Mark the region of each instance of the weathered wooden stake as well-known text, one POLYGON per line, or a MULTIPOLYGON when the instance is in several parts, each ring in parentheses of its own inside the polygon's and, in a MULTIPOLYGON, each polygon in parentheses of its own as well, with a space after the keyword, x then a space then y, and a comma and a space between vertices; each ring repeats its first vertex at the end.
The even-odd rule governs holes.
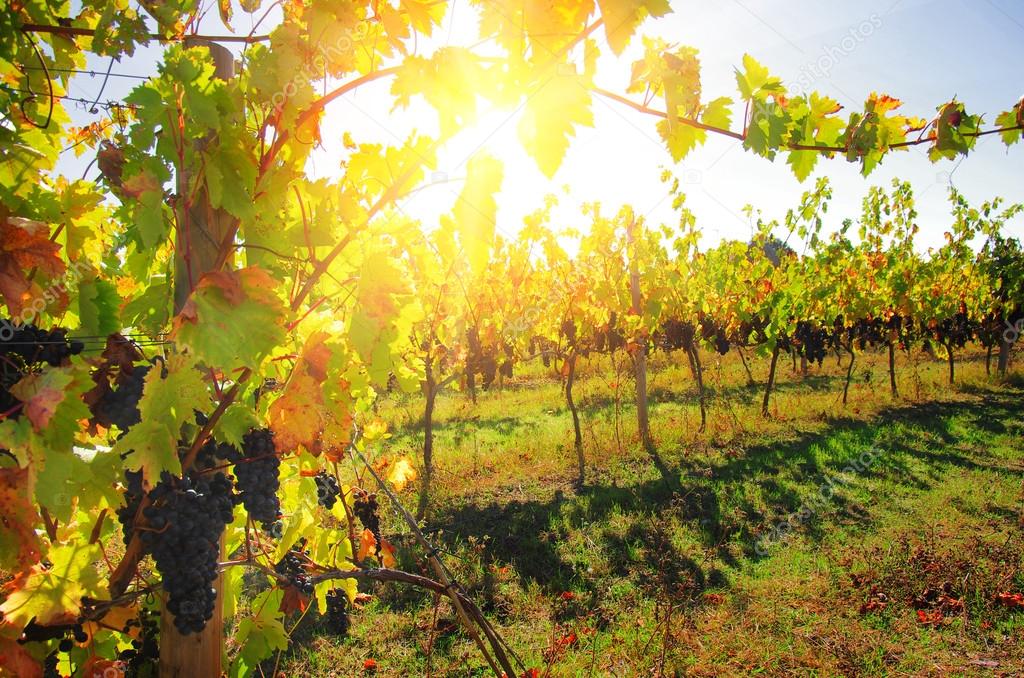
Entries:
MULTIPOLYGON (((175 257, 174 305, 175 315, 181 310, 201 276, 214 269, 219 255, 219 246, 226 236, 231 216, 222 210, 212 208, 205 187, 197 191, 195 201, 190 205, 186 203, 190 192, 191 173, 182 166, 177 177, 178 206, 175 257)), ((218 594, 213 617, 201 633, 182 636, 175 628, 171 614, 165 610, 161 617, 160 654, 160 678, 218 678, 222 671, 223 635, 223 574, 215 584, 218 594)), ((234 55, 222 45, 203 40, 187 39, 186 46, 207 48, 214 63, 216 77, 227 80, 234 76, 234 55)), ((223 538, 220 545, 222 558, 224 554, 223 538)))

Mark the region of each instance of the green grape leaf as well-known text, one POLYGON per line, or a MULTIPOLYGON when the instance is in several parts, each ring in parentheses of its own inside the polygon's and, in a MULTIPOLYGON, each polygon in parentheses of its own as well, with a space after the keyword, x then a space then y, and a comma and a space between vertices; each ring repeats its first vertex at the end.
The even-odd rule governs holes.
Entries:
MULTIPOLYGON (((1017 105, 1014 109, 1001 113, 996 119, 996 124, 1002 128, 1010 128, 1017 127, 1021 124, 1020 119, 1020 112, 1024 106, 1024 102, 1017 105)), ((1000 133, 1000 137, 1005 145, 1010 146, 1020 141, 1024 130, 1019 129, 1006 129, 1000 133)))
POLYGON ((811 174, 818 160, 819 152, 807 150, 794 150, 789 152, 787 162, 791 167, 798 180, 802 182, 811 174))
POLYGON ((259 421, 253 409, 249 407, 236 402, 229 406, 224 412, 214 427, 213 436, 219 441, 230 444, 238 448, 242 447, 242 437, 250 430, 259 426, 259 421))
POLYGON ((282 323, 287 315, 285 308, 275 292, 276 282, 262 269, 251 267, 242 270, 208 273, 202 277, 179 315, 175 318, 173 336, 181 345, 190 349, 200 361, 226 371, 240 367, 256 367, 276 347, 284 342, 285 334, 282 323))
POLYGON ((121 324, 119 316, 119 307, 122 300, 114 284, 106 280, 97 278, 83 280, 79 283, 78 310, 80 324, 79 329, 81 334, 87 336, 107 336, 121 329, 121 324))
POLYGON ((284 592, 278 588, 274 588, 258 595, 252 602, 250 608, 255 613, 239 621, 234 640, 241 648, 230 670, 232 678, 252 675, 256 670, 260 662, 269 657, 276 651, 286 650, 288 646, 288 636, 283 623, 283 614, 279 611, 284 592))
POLYGON ((127 455, 124 466, 132 470, 141 470, 146 483, 155 483, 163 470, 180 476, 181 468, 178 452, 178 443, 182 424, 193 421, 195 410, 203 411, 211 402, 201 373, 192 357, 180 354, 167 359, 165 377, 159 365, 154 366, 146 375, 143 393, 139 406, 141 421, 133 426, 114 446, 114 452, 127 455))

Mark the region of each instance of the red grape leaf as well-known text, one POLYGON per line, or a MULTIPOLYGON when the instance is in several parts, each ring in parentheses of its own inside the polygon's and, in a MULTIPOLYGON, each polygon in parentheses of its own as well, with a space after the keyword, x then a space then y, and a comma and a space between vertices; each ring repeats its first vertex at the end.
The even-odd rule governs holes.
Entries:
POLYGON ((37 432, 43 431, 48 425, 58 406, 64 400, 67 386, 73 381, 73 376, 70 371, 57 369, 48 369, 41 373, 29 373, 10 388, 10 393, 20 400, 24 405, 23 410, 37 432))
POLYGON ((65 270, 65 265, 59 256, 60 246, 49 240, 49 226, 44 223, 12 217, 0 221, 0 294, 6 302, 10 311, 14 315, 20 314, 25 306, 33 298, 33 290, 38 288, 29 280, 27 272, 36 269, 48 276, 61 275, 65 270))
POLYGON ((30 493, 28 487, 28 468, 6 468, 0 470, 0 515, 4 516, 0 524, 0 567, 13 570, 38 562, 41 547, 34 528, 42 521, 29 499, 30 493))
POLYGON ((0 674, 16 676, 23 678, 43 678, 43 666, 33 658, 25 648, 12 639, 0 637, 0 674))

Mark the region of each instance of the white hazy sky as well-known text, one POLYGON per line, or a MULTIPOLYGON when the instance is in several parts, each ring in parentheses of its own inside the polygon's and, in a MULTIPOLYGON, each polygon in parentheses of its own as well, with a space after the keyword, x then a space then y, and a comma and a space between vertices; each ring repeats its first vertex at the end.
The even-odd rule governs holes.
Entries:
MULTIPOLYGON (((684 182, 688 206, 696 213, 708 246, 721 238, 747 238, 751 227, 741 210, 748 203, 760 209, 767 218, 780 217, 824 173, 832 179, 834 198, 829 214, 831 226, 860 213, 860 201, 871 185, 888 185, 894 177, 911 181, 917 195, 923 247, 938 244, 949 223, 946 189, 950 181, 974 202, 999 196, 1024 203, 1024 144, 1007 149, 997 137, 983 137, 966 160, 931 164, 923 147, 891 155, 867 179, 842 158, 821 159, 814 174, 801 185, 780 156, 774 163, 745 152, 737 141, 711 135, 706 145, 676 165, 654 131, 656 119, 595 96, 593 128, 581 128, 556 176, 550 182, 518 146, 515 111, 489 112, 440 151, 438 169, 450 179, 427 187, 405 200, 401 209, 430 226, 451 207, 465 174, 465 162, 483 149, 505 161, 505 181, 498 199, 498 230, 509 235, 518 230, 523 215, 539 206, 545 193, 560 193, 559 223, 583 226, 577 205, 598 199, 609 212, 628 202, 653 223, 676 223, 660 173, 669 167, 684 182)), ((936 106, 956 96, 973 112, 985 113, 989 125, 1024 93, 1020 56, 1024 41, 1024 2, 1018 0, 725 0, 673 1, 674 14, 643 24, 641 32, 700 49, 704 99, 737 95, 733 69, 748 51, 793 89, 798 85, 834 96, 847 110, 860 109, 869 92, 880 91, 902 99, 905 113, 931 118, 936 106)), ((342 133, 348 130, 357 141, 399 143, 413 127, 426 134, 436 134, 436 117, 424 103, 400 112, 390 112, 389 81, 378 81, 332 104, 322 127, 323 145, 308 167, 315 176, 337 176, 342 133)), ((475 42, 475 13, 465 0, 453 0, 445 25, 430 42, 420 41, 421 54, 445 44, 468 45, 475 42)), ((598 84, 611 91, 625 92, 630 64, 642 52, 638 38, 620 58, 606 52, 599 65, 598 84)), ((149 47, 113 66, 113 73, 154 74, 159 51, 149 47)), ((100 92, 101 77, 80 76, 73 81, 70 95, 92 99, 100 92)), ((138 81, 112 77, 99 100, 121 99, 138 81)), ((225 32, 214 9, 201 26, 205 33, 225 32)), ((67 174, 79 175, 90 158, 64 161, 67 174)), ((248 33, 250 16, 236 11, 235 30, 248 33)), ((1024 217, 1011 224, 1010 233, 1024 238, 1024 217)), ((78 123, 94 118, 82 109, 72 113, 78 123)), ((95 60, 90 67, 105 72, 109 60, 95 60)))

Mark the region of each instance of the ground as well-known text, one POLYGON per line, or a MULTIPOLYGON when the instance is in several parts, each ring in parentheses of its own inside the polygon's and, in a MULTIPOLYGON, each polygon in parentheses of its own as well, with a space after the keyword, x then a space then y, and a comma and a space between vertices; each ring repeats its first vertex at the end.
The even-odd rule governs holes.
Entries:
MULTIPOLYGON (((859 355, 848 405, 840 404, 845 371, 832 356, 805 376, 780 359, 780 383, 767 420, 759 415, 767 359, 748 356, 756 384, 751 386, 735 351, 724 358, 703 353, 710 401, 708 430, 700 432, 695 387, 681 354, 657 354, 651 364, 652 433, 672 475, 664 479, 637 441, 627 365, 602 357, 583 366, 576 394, 582 410, 588 474, 583 488, 575 488, 571 425, 557 378, 537 365, 472 400, 455 390, 438 401, 436 485, 426 526, 458 578, 527 666, 550 676, 1024 676, 1024 599, 1024 532, 1024 383, 987 377, 983 355, 958 355, 956 387, 947 386, 945 362, 919 354, 899 354, 900 398, 891 397, 884 355, 859 355)), ((352 631, 346 640, 327 636, 313 614, 301 621, 294 649, 266 664, 286 676, 362 676, 367 658, 376 661, 376 676, 487 676, 484 663, 468 638, 458 630, 446 600, 392 585, 366 588, 373 598, 353 615, 352 631)), ((422 440, 420 397, 394 396, 381 403, 380 415, 396 427, 390 453, 416 454, 422 440)), ((422 552, 399 548, 399 567, 423 572, 422 552)), ((409 543, 395 519, 389 524, 395 543, 409 543)), ((402 500, 414 507, 415 490, 407 490, 402 500)))

